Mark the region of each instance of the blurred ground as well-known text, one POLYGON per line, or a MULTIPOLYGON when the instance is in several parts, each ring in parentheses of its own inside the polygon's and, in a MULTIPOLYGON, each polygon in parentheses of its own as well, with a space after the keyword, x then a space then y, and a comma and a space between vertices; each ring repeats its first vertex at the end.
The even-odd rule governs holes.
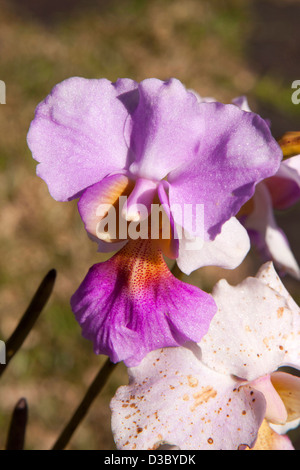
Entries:
MULTIPOLYGON (((0 339, 8 338, 44 275, 53 267, 58 271, 57 283, 51 299, 21 351, 12 362, 1 380, 0 395, 0 449, 4 446, 10 415, 17 400, 24 395, 29 402, 29 420, 26 449, 48 449, 77 405, 104 358, 93 356, 91 344, 82 339, 69 307, 69 299, 91 265, 103 259, 85 233, 77 212, 76 203, 60 203, 53 201, 44 182, 35 176, 35 164, 26 145, 26 134, 36 106, 59 81, 74 75, 90 78, 105 77, 113 81, 120 77, 129 77, 138 81, 150 77, 164 79, 176 77, 203 96, 213 96, 226 103, 238 95, 247 94, 251 108, 263 116, 271 119, 274 136, 279 138, 286 130, 300 130, 300 107, 291 103, 291 82, 300 78, 299 61, 300 31, 299 27, 300 5, 297 0, 212 0, 152 0, 74 1, 0 0, 0 78, 7 86, 6 105, 0 105, 0 190, 1 200, 0 223, 0 339)), ((103 392, 97 399, 84 422, 76 432, 68 448, 75 449, 114 449, 110 428, 109 401, 118 385, 127 381, 126 369, 120 364, 103 392)), ((248 274, 253 275, 261 263, 253 252, 238 270, 231 272, 213 269, 202 269, 188 280, 209 290, 217 279, 224 276, 234 284, 248 274)), ((299 262, 299 206, 283 215, 278 215, 277 220, 286 232, 299 262)), ((287 277, 284 282, 299 302, 299 283, 287 277)))

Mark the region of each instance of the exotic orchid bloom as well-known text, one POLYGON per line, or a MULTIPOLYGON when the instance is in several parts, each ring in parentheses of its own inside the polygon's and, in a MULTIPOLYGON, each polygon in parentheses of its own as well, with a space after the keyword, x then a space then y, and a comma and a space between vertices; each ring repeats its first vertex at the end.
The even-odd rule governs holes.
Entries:
POLYGON ((129 79, 119 79, 115 84, 105 79, 92 80, 75 77, 58 84, 47 98, 38 106, 28 134, 28 143, 34 158, 38 161, 37 174, 46 181, 52 196, 59 201, 66 201, 79 197, 79 211, 88 233, 98 242, 100 251, 117 251, 130 237, 130 233, 120 234, 117 226, 124 219, 130 223, 140 222, 150 214, 152 204, 160 203, 170 219, 173 237, 180 230, 175 243, 163 244, 163 249, 169 257, 177 258, 179 267, 187 274, 206 263, 232 268, 240 264, 249 248, 249 242, 243 229, 233 217, 252 195, 258 182, 274 174, 279 167, 282 153, 264 120, 255 114, 242 111, 235 106, 218 103, 199 103, 196 96, 175 79, 164 82, 157 79, 148 79, 138 83, 129 79), (118 219, 114 227, 118 233, 107 231, 101 222, 107 216, 110 207, 116 208, 118 219), (209 260, 207 254, 207 243, 216 239, 226 221, 230 224, 231 237, 226 234, 217 238, 209 260), (194 251, 192 269, 184 257, 188 246, 189 251, 194 251), (127 200, 119 205, 120 195, 127 200), (198 218, 197 208, 203 209, 198 218))
POLYGON ((237 286, 231 286, 224 280, 219 281, 212 292, 219 310, 212 321, 208 332, 199 343, 188 347, 168 348, 150 352, 137 367, 129 369, 129 385, 120 387, 111 402, 112 416, 112 428, 118 449, 156 449, 163 445, 174 446, 182 450, 233 450, 257 447, 268 449, 293 448, 288 437, 277 434, 278 426, 289 424, 293 426, 300 417, 300 378, 276 369, 282 366, 300 367, 299 339, 300 323, 300 309, 285 289, 271 263, 266 263, 255 277, 249 277, 237 286))
MULTIPOLYGON (((274 210, 282 211, 289 208, 300 200, 300 132, 287 132, 279 141, 284 157, 276 174, 257 185, 255 193, 253 197, 241 210, 238 216, 239 220, 243 223, 249 234, 251 240, 257 248, 264 262, 271 259, 282 274, 288 273, 297 279, 300 279, 300 268, 293 254, 288 241, 284 233, 277 225, 274 215, 274 210)), ((250 112, 246 97, 242 97, 234 100, 234 103, 244 110, 250 112)))
POLYGON ((82 328, 83 335, 93 341, 95 353, 108 354, 114 362, 122 360, 129 366, 136 365, 148 351, 161 347, 182 345, 189 341, 199 341, 206 332, 216 309, 213 299, 195 287, 185 285, 170 275, 161 253, 177 260, 180 269, 187 273, 201 266, 212 264, 232 268, 240 264, 249 249, 249 238, 246 231, 234 216, 254 192, 256 183, 277 172, 282 156, 280 148, 271 135, 269 128, 257 114, 241 111, 237 106, 218 103, 199 103, 195 95, 174 79, 164 82, 151 78, 138 83, 128 79, 120 79, 114 84, 105 79, 91 80, 76 77, 65 81, 55 87, 51 93, 38 107, 28 135, 28 143, 34 158, 38 161, 37 174, 45 180, 53 197, 61 202, 79 197, 78 208, 88 234, 99 243, 99 251, 120 251, 108 261, 92 267, 71 301, 73 311, 82 328), (164 223, 154 217, 154 206, 161 204, 170 232, 164 237, 164 223), (156 227, 156 236, 151 234, 156 227))

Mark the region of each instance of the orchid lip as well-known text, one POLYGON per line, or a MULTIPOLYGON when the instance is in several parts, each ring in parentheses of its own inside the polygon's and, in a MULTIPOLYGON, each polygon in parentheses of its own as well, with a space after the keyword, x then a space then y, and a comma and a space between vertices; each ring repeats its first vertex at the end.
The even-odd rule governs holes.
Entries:
POLYGON ((82 333, 85 338, 93 341, 95 354, 107 354, 113 362, 123 361, 129 367, 137 365, 149 351, 162 347, 178 346, 190 341, 199 341, 207 331, 212 318, 216 312, 216 304, 210 295, 193 286, 183 283, 172 275, 163 258, 161 250, 149 240, 130 240, 119 252, 107 261, 93 266, 71 300, 71 305, 76 318, 82 328, 82 333))

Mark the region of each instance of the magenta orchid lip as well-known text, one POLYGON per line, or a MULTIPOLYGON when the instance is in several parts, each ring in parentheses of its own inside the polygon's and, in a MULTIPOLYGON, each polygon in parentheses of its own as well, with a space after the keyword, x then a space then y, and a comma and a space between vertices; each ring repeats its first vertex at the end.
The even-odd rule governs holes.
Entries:
POLYGON ((93 266, 71 299, 72 310, 82 329, 83 336, 93 342, 95 354, 107 354, 113 362, 123 361, 127 366, 137 365, 148 352, 161 347, 182 345, 190 341, 199 341, 207 331, 211 320, 216 311, 216 304, 210 295, 196 287, 180 281, 172 275, 163 259, 161 251, 149 240, 131 240, 126 246, 107 261, 93 266))

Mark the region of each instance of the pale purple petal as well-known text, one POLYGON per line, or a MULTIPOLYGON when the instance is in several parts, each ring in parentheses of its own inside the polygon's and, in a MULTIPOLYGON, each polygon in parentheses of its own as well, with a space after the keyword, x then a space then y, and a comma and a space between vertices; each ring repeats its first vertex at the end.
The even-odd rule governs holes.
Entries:
POLYGON ((217 266, 226 269, 234 269, 239 266, 247 254, 250 248, 250 241, 245 228, 240 224, 236 218, 232 217, 222 227, 221 233, 216 236, 215 240, 211 241, 203 241, 203 239, 186 238, 184 230, 179 241, 179 255, 177 259, 177 263, 182 272, 188 275, 193 271, 204 266, 217 266))
POLYGON ((151 206, 155 197, 157 193, 157 187, 158 183, 154 181, 148 179, 138 178, 135 183, 134 189, 133 189, 124 205, 122 210, 122 214, 123 218, 130 222, 130 221, 137 222, 147 219, 150 214, 151 210, 151 206))
POLYGON ((208 102, 215 102, 217 101, 214 97, 206 96, 205 97, 201 96, 198 92, 193 89, 188 89, 188 91, 192 93, 196 96, 197 100, 199 103, 208 102))
POLYGON ((71 300, 72 309, 82 328, 82 335, 93 342, 95 354, 107 354, 113 362, 123 361, 129 366, 137 365, 140 361, 149 351, 162 347, 183 345, 188 341, 199 341, 207 331, 211 320, 216 311, 216 307, 212 297, 196 287, 182 282, 172 276, 161 255, 148 240, 138 242, 130 241, 122 250, 107 261, 93 266, 71 300))
POLYGON ((291 249, 287 239, 282 230, 278 227, 274 217, 271 197, 267 188, 267 187, 263 181, 256 188, 255 194, 253 199, 254 203, 254 209, 250 215, 244 220, 244 225, 248 231, 257 232, 258 248, 265 260, 273 260, 277 267, 284 272, 288 273, 298 279, 300 279, 300 269, 291 249))
MULTIPOLYGON (((265 178, 273 175, 278 170, 282 154, 280 147, 272 136, 269 129, 264 120, 254 113, 241 111, 236 105, 224 105, 220 103, 203 103, 199 105, 201 111, 201 115, 205 123, 205 128, 199 128, 199 145, 196 156, 183 166, 171 172, 168 177, 170 185, 169 195, 170 205, 176 205, 192 204, 195 208, 197 204, 204 204, 205 233, 207 238, 213 239, 221 230, 222 224, 237 213, 241 207, 253 194, 257 183, 265 178)), ((175 220, 181 226, 182 220, 175 220)))
POLYGON ((290 365, 290 356, 289 352, 291 341, 296 341, 295 333, 295 313, 290 307, 285 297, 264 283, 260 279, 249 277, 236 286, 231 286, 224 280, 219 281, 213 291, 213 296, 218 307, 218 311, 211 323, 208 334, 201 340, 202 359, 204 363, 223 373, 232 374, 247 380, 253 380, 263 375, 271 373, 281 366, 290 365))
POLYGON ((182 450, 237 450, 241 444, 245 444, 251 447, 254 443, 265 412, 265 401, 263 395, 247 386, 238 387, 237 382, 230 376, 219 374, 205 367, 192 351, 186 348, 169 348, 148 354, 138 367, 129 370, 131 384, 119 388, 111 403, 112 415, 112 428, 117 448, 124 450, 154 450, 165 444, 178 446, 182 450))
POLYGON ((125 167, 129 158, 128 148, 124 135, 124 129, 126 120, 137 104, 138 98, 136 82, 128 79, 120 79, 115 84, 105 79, 87 79, 75 77, 64 81, 54 87, 50 95, 38 106, 28 134, 28 144, 35 159, 40 162, 37 168, 37 174, 46 181, 51 194, 55 199, 63 201, 76 197, 82 190, 99 181, 111 172, 119 171, 125 167))
POLYGON ((162 223, 163 224, 162 230, 169 223, 171 239, 168 245, 167 243, 167 250, 163 249, 164 254, 170 258, 175 260, 178 256, 179 248, 179 242, 178 235, 176 231, 176 227, 172 213, 170 208, 168 196, 168 190, 169 186, 167 182, 164 180, 159 183, 158 188, 158 195, 161 206, 163 210, 162 215, 162 223), (166 217, 163 216, 166 215, 166 217))
POLYGON ((142 81, 139 85, 139 91, 140 97, 138 106, 132 116, 131 125, 131 139, 130 146, 135 156, 135 162, 130 166, 130 170, 134 175, 158 181, 162 179, 171 171, 195 158, 204 127, 204 123, 197 100, 194 94, 186 90, 179 80, 173 79, 164 82, 153 78, 142 81))
MULTIPOLYGON (((231 101, 231 102, 242 110, 248 112, 252 112, 249 106, 247 97, 243 95, 241 96, 237 97, 231 101)), ((265 119, 265 121, 269 128, 270 126, 271 128, 271 122, 269 119, 265 119)))
POLYGON ((251 112, 251 110, 249 106, 248 101, 246 96, 240 96, 232 100, 232 103, 237 106, 242 110, 247 112, 251 112))

